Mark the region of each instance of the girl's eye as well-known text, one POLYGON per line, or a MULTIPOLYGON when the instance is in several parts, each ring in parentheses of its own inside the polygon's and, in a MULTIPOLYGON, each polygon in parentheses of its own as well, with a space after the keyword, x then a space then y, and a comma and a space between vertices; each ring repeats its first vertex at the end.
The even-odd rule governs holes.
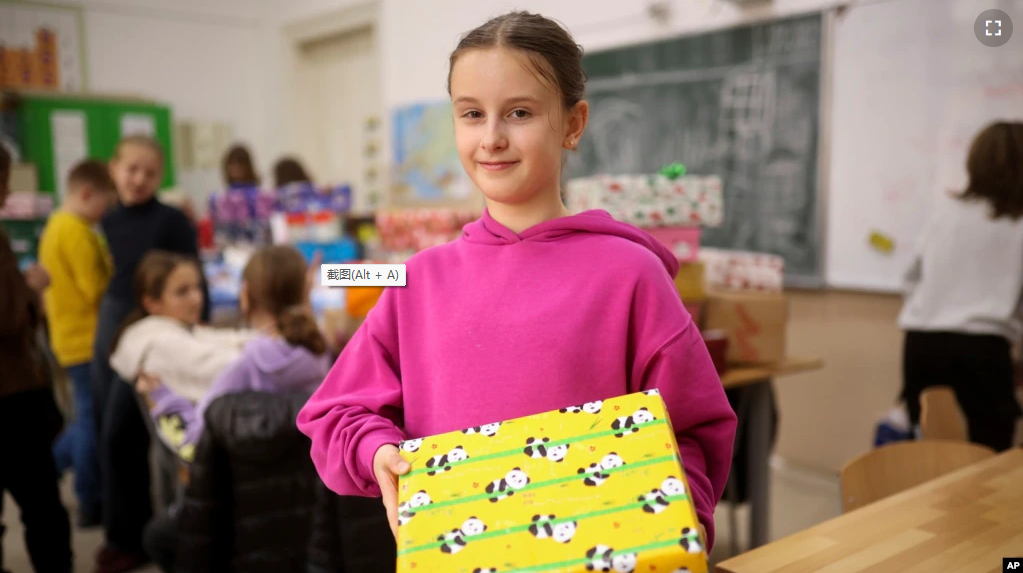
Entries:
POLYGON ((517 119, 524 119, 528 118, 531 114, 527 110, 521 109, 516 109, 510 114, 517 119))
POLYGON ((462 117, 470 119, 478 119, 482 117, 482 113, 477 110, 471 110, 464 113, 462 117))

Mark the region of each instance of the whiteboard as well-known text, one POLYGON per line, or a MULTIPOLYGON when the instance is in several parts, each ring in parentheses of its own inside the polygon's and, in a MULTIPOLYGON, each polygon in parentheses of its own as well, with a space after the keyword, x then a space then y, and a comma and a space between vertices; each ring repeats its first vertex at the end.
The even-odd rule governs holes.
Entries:
POLYGON ((885 2, 851 7, 836 18, 834 31, 830 166, 827 206, 826 282, 831 287, 895 292, 900 289, 926 218, 937 201, 947 199, 949 191, 962 189, 966 185, 965 159, 972 136, 993 119, 1023 120, 1023 0, 890 0, 885 2), (974 37, 974 21, 985 10, 996 7, 1010 15, 1015 29, 1007 45, 996 48, 985 47, 974 37), (869 235, 875 231, 894 240, 894 249, 888 254, 871 246, 869 235))

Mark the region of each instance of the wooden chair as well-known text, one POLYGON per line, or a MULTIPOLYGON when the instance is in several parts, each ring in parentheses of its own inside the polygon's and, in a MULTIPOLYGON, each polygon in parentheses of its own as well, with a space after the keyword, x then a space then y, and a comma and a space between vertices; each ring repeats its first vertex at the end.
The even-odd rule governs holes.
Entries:
POLYGON ((958 404, 954 391, 950 387, 940 386, 926 389, 920 395, 921 412, 920 417, 920 437, 925 440, 946 440, 969 441, 969 437, 965 418, 958 404))
POLYGON ((849 462, 842 468, 840 478, 844 513, 848 512, 956 470, 996 455, 994 451, 986 447, 962 441, 940 440, 921 440, 895 443, 875 449, 849 462))

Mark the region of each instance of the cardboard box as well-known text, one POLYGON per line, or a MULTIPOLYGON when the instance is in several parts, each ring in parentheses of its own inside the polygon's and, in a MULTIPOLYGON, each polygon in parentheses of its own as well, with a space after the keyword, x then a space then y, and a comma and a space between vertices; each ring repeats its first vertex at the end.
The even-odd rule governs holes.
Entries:
POLYGON ((681 297, 684 302, 701 302, 706 299, 707 294, 705 284, 705 267, 703 263, 699 261, 680 263, 680 268, 675 280, 676 286, 681 297))
POLYGON ((707 571, 707 561, 670 421, 659 393, 649 391, 406 442, 399 447, 413 470, 399 481, 398 573, 466 573, 497 571, 503 573, 553 571, 707 571))
POLYGON ((703 320, 706 330, 721 330, 727 333, 729 341, 727 356, 729 363, 770 363, 783 361, 786 356, 786 334, 788 306, 786 297, 780 293, 746 292, 742 291, 730 292, 715 291, 710 294, 706 302, 703 320))

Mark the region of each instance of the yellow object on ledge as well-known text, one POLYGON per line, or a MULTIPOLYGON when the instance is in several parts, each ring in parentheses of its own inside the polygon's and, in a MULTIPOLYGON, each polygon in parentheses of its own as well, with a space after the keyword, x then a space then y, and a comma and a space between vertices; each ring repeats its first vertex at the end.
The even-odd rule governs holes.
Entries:
POLYGON ((401 443, 400 450, 413 469, 399 482, 398 572, 511 573, 598 571, 626 572, 658 570, 667 573, 706 573, 707 559, 671 425, 661 396, 654 390, 401 443))

